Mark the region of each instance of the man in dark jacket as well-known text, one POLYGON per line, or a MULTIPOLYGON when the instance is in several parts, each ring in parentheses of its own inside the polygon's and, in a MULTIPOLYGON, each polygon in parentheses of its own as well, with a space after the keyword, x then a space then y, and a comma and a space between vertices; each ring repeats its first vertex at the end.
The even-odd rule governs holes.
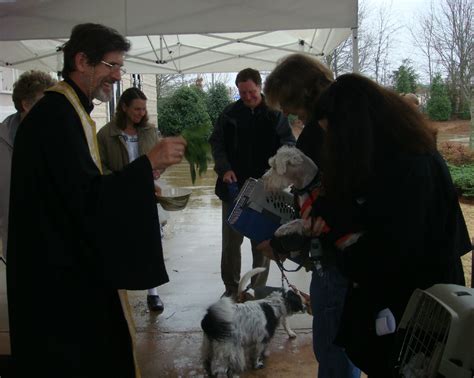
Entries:
POLYGON ((70 38, 63 48, 64 56, 63 81, 52 87, 23 120, 18 130, 13 151, 7 277, 11 348, 15 377, 29 377, 34 366, 35 375, 47 377, 136 377, 132 336, 129 331, 126 298, 118 293, 117 289, 145 289, 165 283, 168 279, 163 260, 158 215, 155 201, 153 171, 180 162, 184 153, 185 143, 181 137, 162 139, 148 154, 138 158, 116 174, 102 176, 94 123, 89 115, 93 108, 92 100, 108 101, 112 95, 113 83, 120 80, 124 57, 131 44, 114 30, 98 24, 82 24, 74 27, 70 38), (31 287, 39 288, 35 295, 31 295, 31 287))
MULTIPOLYGON (((217 120, 210 138, 210 142, 215 163, 215 170, 218 175, 216 186, 216 194, 222 201, 222 243, 221 276, 225 286, 225 296, 235 296, 240 278, 241 260, 241 254, 240 247, 243 241, 243 236, 235 231, 228 225, 227 220, 235 194, 232 190, 232 184, 240 189, 249 177, 260 178, 269 167, 268 160, 284 144, 295 145, 295 140, 287 119, 282 113, 272 110, 267 106, 261 93, 261 77, 258 71, 250 68, 246 68, 238 73, 235 83, 239 91, 240 99, 226 107, 217 120)), ((253 287, 265 285, 268 275, 269 260, 256 250, 256 246, 252 241, 253 267, 267 267, 266 271, 252 278, 253 287)))

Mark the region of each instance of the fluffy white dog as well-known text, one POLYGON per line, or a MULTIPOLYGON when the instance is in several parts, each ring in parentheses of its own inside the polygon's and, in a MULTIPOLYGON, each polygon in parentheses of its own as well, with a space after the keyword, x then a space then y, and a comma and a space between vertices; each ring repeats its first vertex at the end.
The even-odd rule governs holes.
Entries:
POLYGON ((264 184, 265 190, 270 191, 277 191, 285 189, 291 185, 298 190, 303 190, 307 187, 309 188, 314 180, 318 177, 319 170, 315 163, 298 148, 285 145, 279 148, 276 154, 269 159, 270 168, 262 177, 264 184))
MULTIPOLYGON (((282 190, 292 186, 298 202, 301 209, 304 209, 304 204, 309 198, 313 189, 319 186, 319 170, 315 163, 306 155, 302 151, 295 147, 285 145, 279 148, 276 154, 269 159, 270 168, 262 177, 265 189, 270 192, 282 190)), ((296 219, 283 225, 275 232, 275 236, 279 237, 293 234, 304 235, 306 231, 303 226, 303 221, 300 219, 296 219)))
MULTIPOLYGON (((204 334, 202 348, 202 355, 205 368, 210 376, 223 375, 231 376, 235 373, 239 373, 251 366, 256 369, 264 367, 264 353, 279 324, 285 317, 297 312, 304 312, 305 308, 302 297, 291 290, 284 292, 275 292, 263 299, 241 303, 234 303, 230 298, 224 297, 209 307, 201 323, 204 334)), ((261 272, 263 268, 256 268, 245 274, 242 278, 239 285, 242 290, 247 280, 252 276, 261 272)))
MULTIPOLYGON (((279 191, 292 186, 292 190, 298 202, 301 215, 310 207, 314 208, 321 193, 321 185, 319 169, 311 159, 296 147, 282 146, 273 157, 269 159, 270 168, 262 177, 265 189, 268 191, 279 191)), ((298 236, 309 237, 309 230, 305 228, 303 219, 296 219, 279 227, 273 235, 282 241, 281 245, 282 249, 288 252, 297 251, 304 243, 304 239, 298 236)), ((360 225, 354 225, 354 228, 340 229, 333 233, 328 225, 323 229, 323 233, 327 234, 331 232, 336 244, 338 248, 343 249, 356 242, 362 234, 360 230, 360 225), (353 232, 355 230, 360 232, 353 232)), ((357 200, 359 204, 363 203, 363 199, 357 200)))

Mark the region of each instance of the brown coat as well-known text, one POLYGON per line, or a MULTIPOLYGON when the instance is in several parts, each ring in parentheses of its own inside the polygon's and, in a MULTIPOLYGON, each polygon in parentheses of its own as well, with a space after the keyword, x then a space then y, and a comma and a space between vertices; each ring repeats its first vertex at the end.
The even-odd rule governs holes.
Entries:
MULTIPOLYGON (((97 136, 103 171, 104 174, 120 171, 129 163, 129 156, 127 150, 126 144, 122 137, 122 130, 117 127, 114 120, 112 120, 99 130, 97 136)), ((147 123, 145 127, 136 128, 138 132, 139 154, 140 156, 148 153, 159 140, 157 128, 153 124, 147 123)))

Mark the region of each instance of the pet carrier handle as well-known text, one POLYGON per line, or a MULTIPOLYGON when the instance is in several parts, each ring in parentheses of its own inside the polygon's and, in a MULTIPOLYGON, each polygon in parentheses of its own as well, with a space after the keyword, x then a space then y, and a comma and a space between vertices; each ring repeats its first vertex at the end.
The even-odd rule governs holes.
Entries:
POLYGON ((234 202, 236 199, 239 193, 239 189, 238 184, 237 182, 232 182, 227 184, 229 196, 231 202, 234 202))

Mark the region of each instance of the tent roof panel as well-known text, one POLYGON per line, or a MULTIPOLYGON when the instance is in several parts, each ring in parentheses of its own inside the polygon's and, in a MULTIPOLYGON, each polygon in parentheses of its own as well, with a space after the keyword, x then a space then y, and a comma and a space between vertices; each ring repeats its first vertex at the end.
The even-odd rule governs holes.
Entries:
POLYGON ((11 2, 0 2, 0 40, 16 40, 38 38, 42 39, 68 37, 72 25, 83 22, 96 22, 108 25, 129 36, 168 34, 183 34, 231 32, 244 32, 260 30, 282 30, 318 28, 349 28, 357 26, 357 0, 189 0, 80 0, 19 0, 11 2))
POLYGON ((84 22, 99 22, 115 28, 131 40, 132 48, 127 57, 126 65, 130 72, 138 73, 201 72, 229 72, 238 71, 244 66, 252 66, 258 69, 270 70, 280 58, 292 52, 303 52, 318 56, 329 53, 351 34, 351 28, 357 27, 357 0, 238 0, 112 0, 19 0, 11 2, 0 2, 0 65, 23 69, 35 68, 56 71, 61 67, 61 53, 56 51, 69 35, 73 25, 84 22))

